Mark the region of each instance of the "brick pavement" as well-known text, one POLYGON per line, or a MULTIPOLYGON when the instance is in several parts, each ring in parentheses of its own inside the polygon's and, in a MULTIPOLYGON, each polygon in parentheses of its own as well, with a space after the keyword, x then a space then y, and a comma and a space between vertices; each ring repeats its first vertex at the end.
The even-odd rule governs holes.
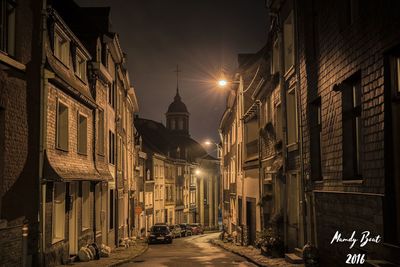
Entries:
POLYGON ((278 267, 282 266, 289 267, 303 267, 305 264, 293 264, 286 262, 284 258, 271 258, 261 255, 260 250, 250 246, 249 247, 245 246, 239 246, 233 243, 225 243, 219 239, 211 240, 211 243, 220 247, 226 250, 236 254, 245 258, 249 261, 259 266, 266 267, 278 267))

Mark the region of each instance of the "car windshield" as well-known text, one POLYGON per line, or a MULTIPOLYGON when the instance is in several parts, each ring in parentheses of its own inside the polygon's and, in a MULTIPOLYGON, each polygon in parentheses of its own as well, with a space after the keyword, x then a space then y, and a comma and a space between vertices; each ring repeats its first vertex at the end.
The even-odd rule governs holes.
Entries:
POLYGON ((165 226, 154 226, 151 228, 151 232, 158 233, 163 232, 167 232, 168 230, 169 229, 165 226))

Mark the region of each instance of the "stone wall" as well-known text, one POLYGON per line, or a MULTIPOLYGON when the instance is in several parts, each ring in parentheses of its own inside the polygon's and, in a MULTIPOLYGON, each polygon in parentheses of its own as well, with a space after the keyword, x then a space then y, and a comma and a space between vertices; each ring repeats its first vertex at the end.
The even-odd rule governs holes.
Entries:
POLYGON ((0 228, 0 266, 22 266, 22 259, 23 255, 22 246, 22 225, 17 225, 15 226, 0 228))

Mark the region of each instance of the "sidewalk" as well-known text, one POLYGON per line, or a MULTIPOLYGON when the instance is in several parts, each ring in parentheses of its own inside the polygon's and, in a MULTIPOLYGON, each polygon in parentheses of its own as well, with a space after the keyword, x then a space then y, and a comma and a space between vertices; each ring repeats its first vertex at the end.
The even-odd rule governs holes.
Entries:
MULTIPOLYGON (((142 254, 147 250, 148 246, 147 242, 138 239, 137 244, 128 248, 117 248, 111 252, 110 257, 104 257, 97 260, 92 260, 88 262, 75 262, 69 265, 80 267, 96 267, 103 266, 112 267, 121 265, 128 262, 134 258, 142 254)), ((66 265, 61 265, 59 267, 63 267, 66 265)))
POLYGON ((260 250, 252 247, 239 246, 235 244, 231 243, 225 243, 219 239, 211 240, 211 243, 220 247, 226 250, 236 254, 245 258, 249 261, 258 266, 267 267, 303 267, 305 264, 293 264, 286 262, 284 258, 269 258, 265 256, 261 255, 260 250))

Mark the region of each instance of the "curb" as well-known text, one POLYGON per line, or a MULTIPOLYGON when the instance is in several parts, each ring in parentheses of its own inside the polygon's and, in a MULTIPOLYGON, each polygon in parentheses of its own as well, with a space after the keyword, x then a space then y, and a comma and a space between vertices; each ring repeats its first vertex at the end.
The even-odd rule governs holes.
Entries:
POLYGON ((147 251, 148 249, 148 245, 146 242, 146 244, 142 250, 137 254, 134 256, 133 257, 118 261, 118 262, 113 263, 109 265, 106 266, 110 267, 114 267, 122 265, 126 263, 128 263, 134 259, 135 258, 141 255, 147 251))
POLYGON ((250 257, 242 253, 238 252, 235 251, 227 248, 222 245, 217 243, 213 240, 210 240, 210 242, 214 245, 219 247, 225 250, 240 256, 244 258, 250 262, 258 266, 263 267, 269 267, 271 266, 267 265, 260 263, 256 261, 250 257))

